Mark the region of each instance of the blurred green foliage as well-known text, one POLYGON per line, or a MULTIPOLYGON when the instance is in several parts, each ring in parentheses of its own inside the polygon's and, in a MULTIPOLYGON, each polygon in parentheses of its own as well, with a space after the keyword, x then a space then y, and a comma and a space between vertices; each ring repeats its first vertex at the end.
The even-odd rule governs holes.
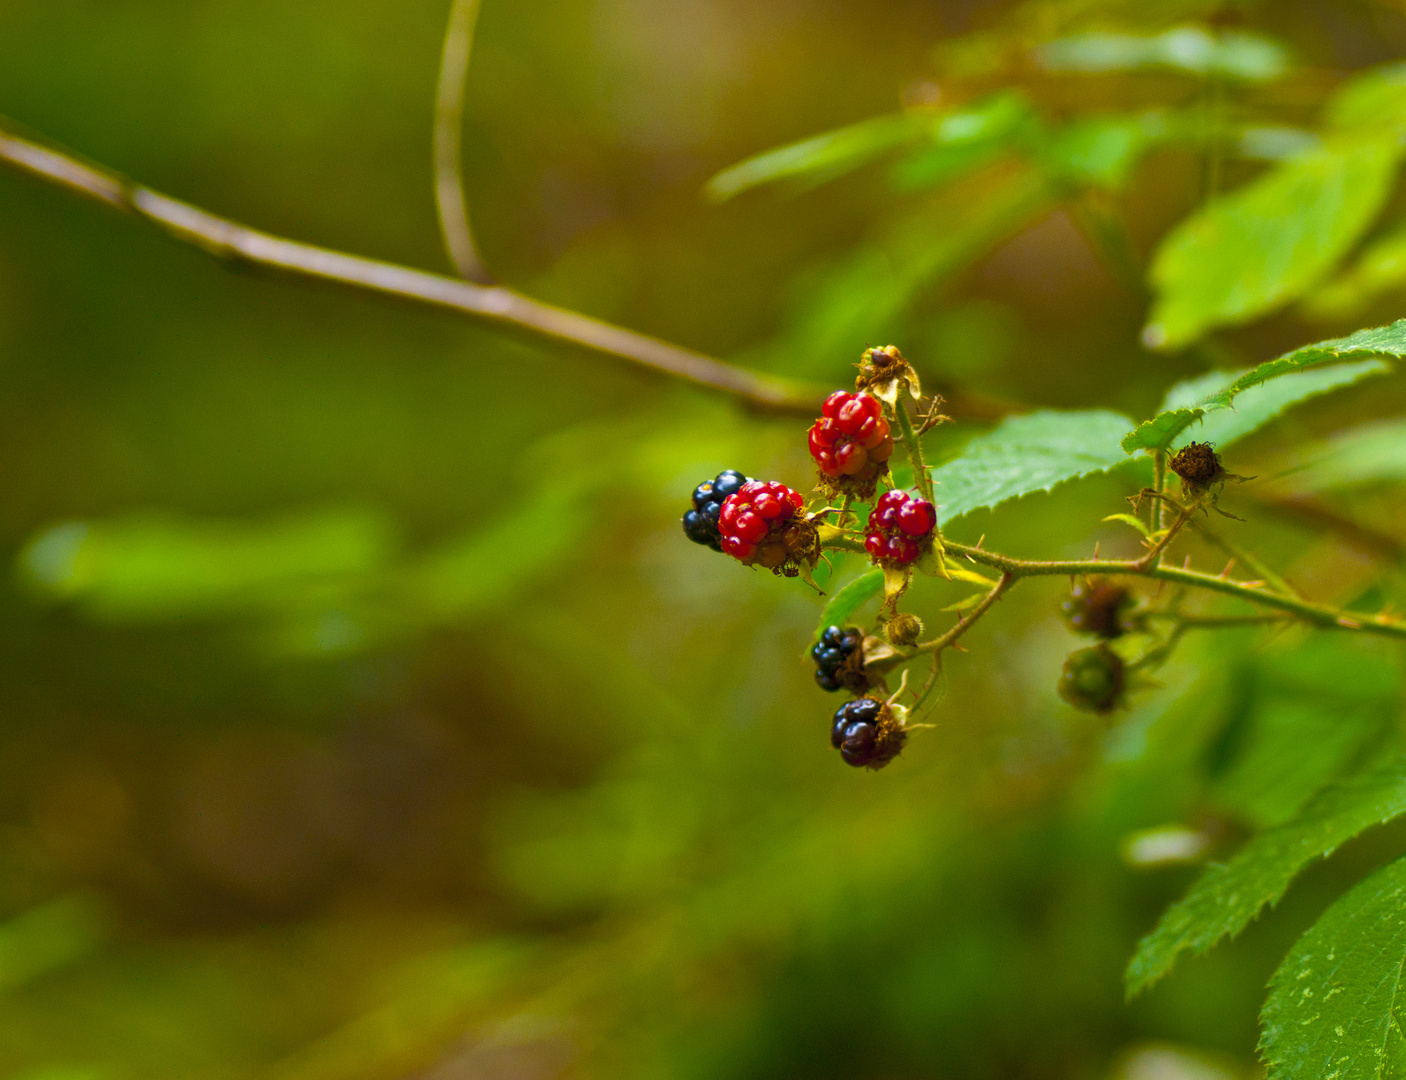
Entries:
MULTIPOLYGON (((0 172, 0 535, 14 569, 0 588, 0 1075, 35 1080, 467 1077, 1250 1077, 1264 984, 1296 939, 1339 896, 1330 925, 1376 917, 1384 878, 1347 890, 1403 848, 1400 826, 1370 832, 1308 869, 1271 915, 1126 1005, 1123 965, 1202 859, 1282 821, 1399 743, 1403 654, 1390 642, 1243 629, 1191 638, 1129 709, 1105 721, 1073 712, 1053 692, 1071 637, 1054 615, 1061 581, 1025 585, 973 631, 947 670, 932 723, 884 773, 846 771, 825 742, 833 700, 816 690, 803 654, 824 600, 685 543, 676 522, 695 483, 727 466, 809 487, 802 419, 767 417, 592 356, 323 286, 235 270, 29 180, 0 172), (1136 859, 1127 840, 1163 826, 1200 838, 1190 858, 1136 859)), ((476 38, 465 125, 467 192, 486 260, 501 279, 537 296, 743 363, 845 385, 864 345, 894 341, 967 412, 927 436, 953 537, 1036 558, 1138 550, 1116 513, 1147 467, 1115 445, 1136 418, 1200 408, 1231 469, 1263 481, 1233 492, 1241 540, 1317 599, 1367 610, 1406 600, 1390 544, 1404 534, 1400 366, 1368 358, 1217 397, 1267 357, 1402 315, 1400 149, 1406 16, 1372 0, 805 4, 792 0, 613 0, 516 6, 487 1, 476 38), (959 500, 966 450, 1009 481, 1001 497, 959 500), (1082 467, 1034 475, 1028 461, 1072 452, 1082 467)), ((182 199, 296 238, 443 270, 430 187, 430 111, 447 3, 8 0, 0 9, 0 114, 182 199)), ((816 581, 862 621, 878 593, 860 558, 837 554, 816 581)), ((917 607, 931 628, 971 585, 934 582, 917 607)))

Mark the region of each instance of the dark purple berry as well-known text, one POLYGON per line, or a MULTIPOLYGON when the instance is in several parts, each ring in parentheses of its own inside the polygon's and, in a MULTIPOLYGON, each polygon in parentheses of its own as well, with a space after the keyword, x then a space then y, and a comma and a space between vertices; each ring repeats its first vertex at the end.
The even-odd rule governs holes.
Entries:
POLYGON ((748 478, 736 470, 724 470, 718 474, 712 483, 712 489, 716 500, 720 502, 728 496, 733 494, 740 490, 743 485, 748 482, 748 478))
POLYGON ((877 729, 873 724, 865 722, 851 723, 845 730, 840 748, 841 756, 846 763, 854 767, 862 767, 874 761, 877 742, 877 729))
POLYGON ((707 504, 721 501, 715 495, 712 481, 705 481, 696 487, 692 496, 692 502, 695 509, 702 510, 707 504))
POLYGON ((840 689, 840 685, 833 674, 819 668, 815 674, 815 678, 818 685, 827 692, 833 692, 840 689))

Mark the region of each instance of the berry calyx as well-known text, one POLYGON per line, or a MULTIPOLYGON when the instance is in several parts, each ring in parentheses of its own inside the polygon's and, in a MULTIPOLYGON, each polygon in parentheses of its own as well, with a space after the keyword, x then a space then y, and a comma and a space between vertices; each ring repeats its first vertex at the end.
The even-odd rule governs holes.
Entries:
POLYGON ((1065 661, 1057 689, 1060 696, 1078 710, 1107 715, 1122 702, 1124 684, 1124 665, 1122 659, 1105 644, 1074 651, 1065 661))
POLYGON ((683 516, 682 525, 686 536, 694 542, 720 552, 724 550, 722 537, 719 530, 719 521, 723 503, 728 496, 739 490, 748 482, 748 478, 736 470, 723 470, 712 481, 705 481, 696 487, 692 495, 692 508, 683 516))
POLYGON ((907 736, 899 710, 878 699, 866 696, 842 705, 834 714, 831 732, 831 745, 840 751, 842 759, 853 767, 881 768, 901 752, 907 736))
POLYGON ((868 517, 865 546, 875 563, 881 566, 905 566, 915 561, 931 547, 937 524, 936 511, 932 503, 894 489, 880 497, 868 517))
POLYGON ((800 563, 813 564, 818 555, 818 541, 815 528, 803 514, 804 501, 800 493, 779 482, 744 481, 723 500, 717 519, 721 550, 748 565, 759 565, 787 576, 794 576, 800 563))
POLYGON ((856 628, 845 628, 830 626, 823 633, 820 640, 812 649, 810 654, 817 666, 815 676, 817 684, 826 692, 834 692, 842 687, 861 694, 869 688, 869 679, 864 670, 863 632, 856 628))
POLYGON ((1120 637, 1130 629, 1125 616, 1136 601, 1125 585, 1105 577, 1074 581, 1069 596, 1061 602, 1061 609, 1068 625, 1076 633, 1090 634, 1108 640, 1120 637))
POLYGON ((809 450, 816 464, 822 487, 830 494, 844 494, 866 499, 872 496, 877 478, 887 471, 894 444, 879 400, 868 393, 837 391, 828 397, 822 407, 822 415, 811 428, 808 435, 809 450))

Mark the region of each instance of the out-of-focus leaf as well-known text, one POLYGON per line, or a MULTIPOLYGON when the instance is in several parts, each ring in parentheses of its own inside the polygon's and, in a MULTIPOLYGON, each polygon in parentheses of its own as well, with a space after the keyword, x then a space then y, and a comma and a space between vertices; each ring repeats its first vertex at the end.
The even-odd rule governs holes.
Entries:
POLYGON ((1365 71, 1355 76, 1337 91, 1326 107, 1326 120, 1331 126, 1344 130, 1359 128, 1398 130, 1406 128, 1406 63, 1394 63, 1365 71))
MULTIPOLYGON (((1232 406, 1205 412, 1198 423, 1172 440, 1170 447, 1175 448, 1193 439, 1210 442, 1218 448, 1223 448, 1255 431, 1295 404, 1355 383, 1365 378, 1388 373, 1392 368, 1381 360, 1365 360, 1302 372, 1293 380, 1279 380, 1250 387, 1235 398, 1232 406)), ((1212 372, 1175 385, 1168 393, 1161 406, 1161 413, 1187 408, 1196 409, 1204 402, 1215 397, 1221 389, 1236 382, 1245 372, 1212 372)))
POLYGON ((795 316, 791 330, 767 351, 784 353, 796 365, 812 371, 819 360, 836 364, 849 362, 871 340, 900 338, 904 313, 916 295, 961 270, 1054 205, 1054 193, 1046 180, 1030 167, 1016 167, 1006 173, 997 172, 980 191, 960 198, 942 196, 895 222, 882 238, 863 248, 826 277, 795 316))
POLYGON ((817 643, 825 629, 832 625, 845 626, 859 608, 882 592, 884 585, 883 571, 877 567, 865 571, 834 594, 822 610, 812 641, 817 643))
POLYGON ((1242 819, 1265 829, 1291 820, 1319 790, 1343 774, 1392 724, 1401 677, 1395 665, 1351 638, 1317 636, 1295 649, 1267 655, 1256 667, 1254 689, 1248 705, 1235 721, 1228 747, 1234 748, 1218 768, 1213 790, 1216 801, 1242 819), (1306 745, 1314 748, 1310 755, 1302 751, 1306 745))
POLYGON ((1309 293, 1302 301, 1301 308, 1307 315, 1324 318, 1343 318, 1360 311, 1378 297, 1406 286, 1406 224, 1395 228, 1369 243, 1343 273, 1309 293))
POLYGON ((913 190, 946 182, 982 167, 1009 150, 1030 143, 1039 127, 1039 121, 1027 97, 1019 92, 1005 91, 991 96, 968 107, 950 112, 933 126, 929 139, 913 153, 895 164, 891 173, 892 182, 899 190, 913 190))
POLYGON ((1320 148, 1322 139, 1313 131, 1285 125, 1251 125, 1239 129, 1235 149, 1239 156, 1251 160, 1284 161, 1320 148))
POLYGON ((1060 483, 1110 469, 1126 461, 1118 442, 1128 422, 1122 415, 1104 410, 1060 412, 1046 411, 1007 418, 992 430, 971 440, 959 457, 934 470, 940 520, 945 524, 975 509, 996 506, 1008 500, 1039 491, 1048 491, 1060 483))
MULTIPOLYGON (((1123 439, 1122 446, 1129 453, 1144 450, 1167 449, 1192 424, 1206 413, 1231 407, 1238 395, 1251 388, 1284 376, 1358 357, 1401 357, 1406 354, 1406 319, 1389 325, 1360 331, 1344 338, 1327 340, 1303 347, 1251 369, 1227 383, 1192 406, 1166 408, 1150 420, 1145 421, 1123 439)), ((1167 402, 1187 396, 1192 391, 1174 388, 1167 402)), ((1309 383, 1310 394, 1325 392, 1323 385, 1309 383)), ((1351 381, 1371 373, 1370 368, 1355 372, 1351 381)), ((1299 398, 1290 395, 1281 409, 1299 398)))
POLYGON ((1271 980, 1271 992, 1261 1014, 1262 1032, 1259 1049, 1271 1080, 1380 1080, 1401 1075, 1406 1063, 1402 1008, 1406 1006, 1403 970, 1406 966, 1406 859, 1401 859, 1376 872, 1336 902, 1301 938, 1271 980))
POLYGON ((1295 456, 1309 464, 1292 474, 1295 489, 1309 491, 1327 491, 1369 484, 1406 480, 1406 420, 1388 420, 1353 428, 1314 446, 1301 448, 1295 456))
POLYGON ((813 182, 832 179, 868 163, 881 155, 934 129, 940 132, 942 123, 930 109, 877 117, 762 153, 723 170, 709 180, 704 190, 710 201, 722 202, 752 188, 779 181, 806 178, 813 182))
POLYGON ((1155 35, 1093 32, 1052 40, 1033 49, 1034 61, 1046 71, 1096 74, 1154 69, 1179 71, 1200 76, 1213 76, 1250 82, 1266 82, 1280 77, 1288 67, 1288 55, 1283 46, 1266 37, 1245 33, 1213 33, 1200 26, 1177 27, 1155 35))
POLYGON ((92 897, 84 894, 69 894, 30 909, 0 925, 0 992, 9 991, 48 973, 85 958, 101 945, 108 935, 109 917, 106 908, 92 897))
POLYGON ((1222 939, 1239 934, 1266 905, 1277 904, 1295 876, 1312 860, 1328 856, 1340 845, 1370 827, 1389 821, 1406 811, 1406 758, 1395 756, 1371 769, 1326 789, 1313 799, 1296 818, 1249 841, 1227 863, 1210 865, 1182 898, 1162 915, 1156 928, 1141 940, 1125 974, 1129 995, 1138 993, 1168 973, 1181 953, 1203 954, 1222 939))
POLYGON ((1214 326, 1246 322, 1300 296, 1322 278, 1374 220, 1390 192, 1402 148, 1394 134, 1341 138, 1275 167, 1259 178, 1214 202, 1181 223, 1161 242, 1150 272, 1157 296, 1143 337, 1150 347, 1174 348, 1189 344, 1214 326))
POLYGON ((330 580, 367 574, 388 564, 392 547, 390 525, 384 516, 370 511, 340 511, 269 522, 196 521, 169 515, 152 515, 112 521, 73 522, 55 526, 36 536, 20 553, 18 568, 23 581, 41 595, 76 602, 100 617, 127 620, 160 620, 190 614, 220 615, 265 610, 330 580))
POLYGON ((1173 130, 1164 112, 1151 111, 1137 116, 1112 116, 1087 118, 1069 124, 1053 137, 1043 156, 1046 165, 1059 176, 1075 184, 1085 184, 1115 190, 1124 187, 1132 170, 1144 153, 1170 136, 1173 130))

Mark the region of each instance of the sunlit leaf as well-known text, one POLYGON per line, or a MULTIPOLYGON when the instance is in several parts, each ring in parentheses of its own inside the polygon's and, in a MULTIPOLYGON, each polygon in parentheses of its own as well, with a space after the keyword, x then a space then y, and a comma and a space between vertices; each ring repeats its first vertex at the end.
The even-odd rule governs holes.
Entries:
POLYGON ((1406 287, 1406 224, 1395 228, 1369 243, 1343 273, 1310 292, 1302 301, 1301 309, 1309 315, 1327 318, 1342 318, 1361 310, 1378 297, 1406 287))
POLYGON ((1157 297, 1143 338, 1152 347, 1174 348, 1189 344, 1214 326, 1243 323, 1297 298, 1322 279, 1374 220, 1390 192, 1402 149, 1395 135, 1368 135, 1339 139, 1275 167, 1261 177, 1210 204, 1175 228, 1159 245, 1151 274, 1157 297))
POLYGON ((1406 1046, 1402 1011, 1406 1006, 1406 858, 1381 869, 1337 901, 1298 942, 1271 980, 1271 992, 1261 1014, 1262 1032, 1259 1049, 1271 1080, 1380 1080, 1401 1075, 1406 1066, 1406 1046))
POLYGON ((1104 410, 1060 412, 1046 411, 1011 417, 968 443, 959 457, 934 470, 940 520, 946 523, 978 508, 991 507, 1033 492, 1047 491, 1064 482, 1110 469, 1126 461, 1118 442, 1128 423, 1123 415, 1104 410))
POLYGON ((1204 953, 1222 939, 1238 934, 1265 906, 1278 903, 1294 877, 1311 861, 1331 854, 1340 845, 1366 829, 1406 813, 1406 759, 1397 756, 1368 771, 1325 789, 1294 819, 1249 841, 1227 863, 1211 865, 1176 904, 1164 913, 1154 931, 1142 939, 1126 973, 1127 991, 1134 995, 1164 976, 1183 952, 1204 953))

